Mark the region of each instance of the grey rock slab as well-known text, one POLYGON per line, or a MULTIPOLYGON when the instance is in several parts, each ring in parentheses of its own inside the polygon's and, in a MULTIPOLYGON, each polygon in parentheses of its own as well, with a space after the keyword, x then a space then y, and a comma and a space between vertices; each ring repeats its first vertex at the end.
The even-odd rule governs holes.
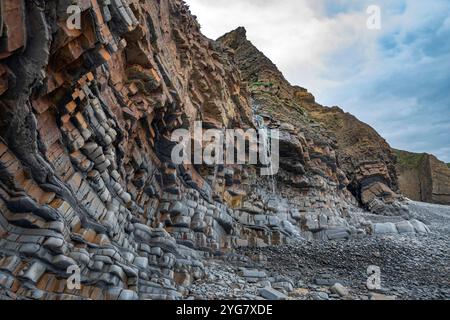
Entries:
POLYGON ((147 257, 136 257, 134 260, 134 266, 135 264, 138 268, 145 269, 147 268, 149 264, 148 259, 147 257))
POLYGON ((241 269, 240 273, 241 275, 242 276, 248 278, 266 278, 267 276, 266 272, 253 269, 241 269))
POLYGON ((398 234, 397 229, 395 224, 390 222, 386 222, 388 223, 375 223, 374 226, 374 233, 379 235, 390 234, 398 234))
POLYGON ((323 292, 312 292, 310 295, 311 299, 316 300, 329 300, 329 297, 327 293, 323 292))
POLYGON ((351 237, 350 232, 347 228, 343 227, 337 227, 335 228, 326 230, 325 232, 329 240, 335 240, 348 239, 351 237))
POLYGON ((33 282, 33 283, 37 283, 38 281, 45 272, 46 270, 46 266, 39 262, 34 262, 29 269, 25 272, 24 277, 25 278, 33 282))
POLYGON ((289 282, 285 281, 283 282, 277 282, 272 284, 272 287, 276 289, 281 289, 287 292, 292 292, 294 290, 293 285, 289 282))
POLYGON ((55 267, 62 269, 66 269, 70 266, 77 265, 76 261, 73 259, 69 257, 62 255, 58 255, 53 258, 52 262, 55 267))
POLYGON ((375 293, 373 292, 369 294, 370 300, 379 301, 387 301, 396 300, 396 297, 394 296, 390 296, 378 293, 375 293))
POLYGON ((288 297, 284 294, 272 288, 268 287, 264 288, 259 290, 259 295, 268 300, 286 300, 287 298, 288 297))
POLYGON ((410 222, 414 228, 417 233, 421 234, 425 234, 430 232, 430 229, 423 223, 419 221, 414 219, 415 220, 411 220, 410 222))
POLYGON ((342 281, 337 279, 327 278, 316 278, 315 280, 314 278, 314 283, 319 286, 332 286, 337 283, 341 283, 342 281))
POLYGON ((19 264, 21 260, 20 259, 18 256, 10 256, 1 260, 2 264, 2 265, 0 268, 0 269, 9 271, 11 273, 14 271, 19 264))
POLYGON ((349 292, 348 289, 341 284, 340 283, 336 283, 330 288, 330 292, 331 292, 338 295, 342 297, 348 296, 349 292))
POLYGON ((403 234, 414 234, 415 232, 414 226, 408 221, 403 221, 398 223, 397 222, 396 226, 398 233, 403 234))
POLYGON ((122 290, 118 298, 120 300, 138 300, 138 298, 139 298, 137 293, 131 290, 127 290, 126 289, 122 290))

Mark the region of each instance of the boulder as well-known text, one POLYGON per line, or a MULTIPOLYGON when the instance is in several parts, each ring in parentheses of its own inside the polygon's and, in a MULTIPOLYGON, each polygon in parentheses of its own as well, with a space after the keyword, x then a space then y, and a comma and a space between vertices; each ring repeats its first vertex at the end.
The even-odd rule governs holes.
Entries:
POLYGON ((375 223, 374 226, 374 233, 377 235, 396 234, 398 233, 396 226, 394 223, 386 222, 388 223, 375 223))
POLYGON ((275 289, 269 287, 265 287, 265 288, 259 290, 259 295, 268 300, 286 300, 287 298, 288 297, 284 294, 280 292, 275 289))
POLYGON ((341 284, 340 283, 336 283, 330 288, 330 292, 337 294, 342 297, 345 297, 349 295, 349 293, 348 289, 341 284))
POLYGON ((396 224, 396 227, 399 234, 413 234, 415 233, 415 229, 413 225, 408 221, 403 221, 396 224))
POLYGON ((414 219, 410 221, 411 225, 413 226, 416 232, 416 233, 421 234, 425 234, 430 233, 430 230, 428 226, 427 226, 423 223, 417 220, 414 219))

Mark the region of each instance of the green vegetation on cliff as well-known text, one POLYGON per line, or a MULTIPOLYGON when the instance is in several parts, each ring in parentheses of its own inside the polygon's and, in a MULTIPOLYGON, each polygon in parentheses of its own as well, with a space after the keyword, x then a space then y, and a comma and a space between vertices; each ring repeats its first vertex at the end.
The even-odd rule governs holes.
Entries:
POLYGON ((412 153, 404 151, 393 149, 394 152, 397 157, 397 161, 399 165, 403 168, 407 169, 411 169, 418 168, 425 155, 424 153, 418 154, 420 153, 412 153))
POLYGON ((251 85, 251 87, 264 87, 268 88, 269 87, 273 87, 274 84, 271 82, 263 82, 259 81, 257 82, 253 82, 251 85))

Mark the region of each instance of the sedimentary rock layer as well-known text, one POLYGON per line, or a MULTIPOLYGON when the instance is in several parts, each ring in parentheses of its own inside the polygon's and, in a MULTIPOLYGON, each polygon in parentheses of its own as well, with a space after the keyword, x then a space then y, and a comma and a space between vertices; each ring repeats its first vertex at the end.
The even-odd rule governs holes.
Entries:
POLYGON ((178 168, 170 163, 169 135, 172 130, 200 119, 212 125, 250 126, 250 110, 246 97, 241 95, 240 80, 235 66, 229 62, 228 55, 199 33, 197 23, 181 1, 80 1, 76 2, 81 12, 80 29, 68 29, 70 1, 7 1, 2 1, 0 136, 0 242, 1 296, 8 297, 57 299, 74 297, 95 299, 174 298, 182 296, 176 286, 202 276, 201 256, 232 247, 234 221, 228 208, 212 200, 211 188, 191 168, 178 168), (81 290, 67 288, 68 266, 80 267, 83 286, 81 290))
POLYGON ((284 77, 275 65, 246 38, 246 32, 244 28, 239 28, 221 37, 218 41, 234 49, 237 62, 242 73, 244 80, 248 82, 255 105, 269 115, 277 119, 282 119, 303 132, 310 146, 306 153, 311 161, 310 165, 314 170, 321 169, 323 176, 334 176, 341 187, 346 188, 367 208, 372 209, 377 206, 380 199, 385 203, 393 203, 398 197, 397 193, 398 189, 395 167, 395 157, 387 143, 374 129, 337 107, 329 108, 316 103, 313 95, 303 88, 291 85, 284 77))
POLYGON ((420 154, 397 150, 395 151, 397 158, 397 171, 399 175, 399 186, 402 193, 409 198, 413 200, 446 205, 450 204, 450 168, 444 163, 438 160, 435 156, 427 154, 420 154))
POLYGON ((237 247, 277 245, 298 237, 332 240, 363 236, 374 231, 374 226, 359 217, 358 212, 376 200, 379 207, 395 200, 396 179, 392 171, 390 154, 382 150, 374 155, 361 144, 356 150, 347 148, 345 133, 330 132, 326 122, 316 121, 322 111, 305 89, 290 86, 271 63, 243 40, 241 29, 225 41, 212 41, 201 35, 197 22, 183 1, 175 0, 146 1, 128 0, 33 1, 1 0, 0 77, 0 299, 178 299, 187 295, 186 286, 204 276, 203 260, 214 255, 225 255, 237 247), (178 128, 192 129, 196 120, 203 121, 203 128, 275 128, 280 130, 281 171, 274 177, 258 176, 259 168, 249 165, 177 165, 171 162, 171 133, 178 128), (79 270, 81 288, 67 285, 79 270), (79 21, 76 10, 67 10, 75 3, 80 11, 79 21), (78 30, 67 22, 80 22, 78 30))

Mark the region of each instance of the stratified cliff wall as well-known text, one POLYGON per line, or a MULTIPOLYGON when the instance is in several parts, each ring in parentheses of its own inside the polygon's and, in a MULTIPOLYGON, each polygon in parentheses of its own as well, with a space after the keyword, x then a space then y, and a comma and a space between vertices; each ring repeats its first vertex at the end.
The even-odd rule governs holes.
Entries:
POLYGON ((446 164, 438 160, 435 156, 427 154, 419 154, 398 150, 394 150, 397 157, 397 170, 399 177, 399 184, 400 190, 404 195, 413 200, 446 205, 450 205, 450 169, 446 164))
POLYGON ((366 208, 377 211, 386 204, 394 203, 398 198, 397 192, 398 188, 395 167, 395 157, 386 141, 373 129, 349 114, 336 107, 332 108, 324 107, 315 102, 315 98, 306 89, 296 86, 292 86, 283 76, 276 66, 246 38, 246 32, 244 28, 239 28, 219 38, 219 41, 235 50, 237 62, 244 78, 247 81, 256 104, 262 107, 265 112, 278 119, 283 119, 297 128, 306 136, 309 142, 308 161, 313 170, 321 169, 325 176, 331 176, 343 187, 348 189, 366 208))
POLYGON ((211 187, 191 168, 178 168, 170 163, 170 132, 177 128, 188 127, 196 119, 213 126, 251 126, 250 109, 246 96, 242 95, 239 74, 227 55, 211 41, 200 34, 198 24, 181 1, 77 1, 81 14, 81 30, 67 28, 68 6, 74 1, 30 1, 2 0, 1 77, 0 128, 0 267, 2 274, 2 294, 6 296, 53 299, 73 296, 97 299, 138 298, 176 298, 182 296, 176 286, 202 275, 201 256, 231 249, 235 237, 235 222, 226 206, 213 201, 211 187), (67 268, 78 265, 82 273, 83 290, 69 290, 67 286, 67 268))
POLYGON ((319 122, 322 111, 305 89, 290 86, 271 62, 246 41, 242 28, 218 43, 206 38, 199 32, 199 25, 184 2, 176 0, 117 0, 33 1, 1 0, 0 77, 0 298, 59 299, 178 299, 187 295, 186 286, 205 275, 202 260, 215 255, 228 255, 235 247, 277 245, 298 237, 329 240, 349 239, 373 232, 373 225, 360 218, 361 205, 368 207, 376 200, 379 209, 394 201, 396 183, 389 154, 362 144, 357 149, 347 148, 346 132, 330 131, 325 120, 319 122), (174 144, 170 139, 171 133, 178 128, 192 129, 195 120, 202 121, 204 128, 243 128, 267 127, 280 130, 281 171, 274 177, 261 177, 254 165, 207 166, 174 165, 170 157, 174 144), (67 20, 73 18, 67 9, 75 2, 81 10, 80 29, 68 28, 67 20), (81 289, 72 288, 67 281, 80 270, 81 289))

